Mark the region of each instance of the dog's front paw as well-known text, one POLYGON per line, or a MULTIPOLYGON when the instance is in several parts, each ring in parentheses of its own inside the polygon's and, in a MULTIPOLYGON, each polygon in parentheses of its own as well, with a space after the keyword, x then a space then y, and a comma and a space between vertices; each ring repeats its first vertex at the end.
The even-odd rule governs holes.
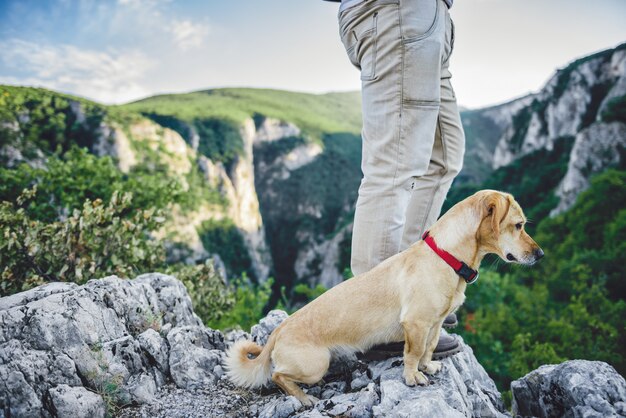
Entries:
POLYGON ((410 386, 420 385, 421 386, 426 386, 430 383, 428 379, 422 372, 415 370, 405 370, 403 376, 407 385, 410 386))
POLYGON ((312 407, 319 401, 319 399, 311 395, 305 395, 303 398, 299 399, 303 406, 307 408, 312 407))
POLYGON ((442 363, 438 361, 431 361, 421 367, 420 366, 420 370, 427 374, 432 375, 433 375, 439 372, 442 368, 442 363))

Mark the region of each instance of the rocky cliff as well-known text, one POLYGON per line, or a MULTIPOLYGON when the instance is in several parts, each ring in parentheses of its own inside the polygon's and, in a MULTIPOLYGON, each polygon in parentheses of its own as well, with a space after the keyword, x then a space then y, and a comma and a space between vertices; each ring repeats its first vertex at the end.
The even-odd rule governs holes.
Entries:
MULTIPOLYGON (((173 277, 152 272, 129 281, 112 277, 91 281, 83 286, 64 283, 53 283, 0 299, 0 416, 104 417, 108 412, 127 417, 216 416, 303 417, 339 416, 352 417, 390 416, 425 417, 503 417, 509 415, 493 382, 473 355, 471 348, 464 344, 462 352, 443 361, 444 366, 427 387, 407 387, 402 380, 402 357, 370 361, 351 356, 335 360, 323 381, 306 389, 321 400, 308 411, 294 398, 284 396, 272 383, 260 391, 249 391, 233 387, 224 377, 222 363, 225 348, 239 338, 252 338, 263 345, 270 334, 287 316, 283 311, 274 311, 252 328, 251 336, 239 330, 226 334, 204 327, 194 313, 185 287, 173 277)), ((606 363, 573 361, 557 366, 545 366, 513 383, 514 414, 546 416, 622 416, 626 411, 626 382, 606 363)))
POLYGON ((626 100, 626 43, 612 49, 603 51, 577 60, 556 72, 539 92, 502 105, 463 113, 463 120, 468 138, 468 152, 466 160, 466 172, 461 174, 460 179, 477 183, 484 181, 492 170, 509 165, 523 157, 541 150, 551 152, 559 139, 573 142, 568 162, 567 172, 554 192, 560 199, 551 214, 561 213, 572 206, 577 195, 588 187, 590 177, 611 167, 624 166, 626 116, 616 109, 622 109, 626 100), (471 159, 478 159, 480 164, 472 164, 471 159))

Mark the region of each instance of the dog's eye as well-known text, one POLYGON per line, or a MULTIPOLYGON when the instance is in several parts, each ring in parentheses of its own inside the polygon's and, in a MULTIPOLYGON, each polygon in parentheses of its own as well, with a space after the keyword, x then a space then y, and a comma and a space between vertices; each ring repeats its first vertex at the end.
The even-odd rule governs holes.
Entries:
POLYGON ((521 230, 521 229, 523 225, 522 223, 517 223, 515 226, 517 230, 521 230))

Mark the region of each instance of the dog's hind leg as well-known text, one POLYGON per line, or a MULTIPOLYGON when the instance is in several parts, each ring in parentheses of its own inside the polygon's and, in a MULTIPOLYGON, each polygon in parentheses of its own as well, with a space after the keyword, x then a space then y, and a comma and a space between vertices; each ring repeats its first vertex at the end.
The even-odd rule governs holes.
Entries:
POLYGON ((289 395, 295 396, 304 406, 312 406, 317 400, 316 398, 306 395, 296 383, 314 384, 321 380, 328 369, 330 362, 330 351, 326 348, 321 348, 313 346, 296 346, 292 345, 285 347, 281 346, 272 353, 272 359, 275 366, 275 370, 271 379, 289 395))
POLYGON ((403 375, 405 382, 408 386, 421 385, 428 385, 430 380, 418 369, 418 365, 426 350, 427 339, 430 326, 424 323, 416 321, 403 321, 402 324, 404 331, 405 340, 404 355, 404 371, 403 375))
POLYGON ((291 377, 287 375, 282 373, 274 372, 272 375, 272 380, 287 394, 296 397, 304 406, 309 407, 314 405, 315 399, 313 399, 304 393, 304 392, 298 385, 291 377))

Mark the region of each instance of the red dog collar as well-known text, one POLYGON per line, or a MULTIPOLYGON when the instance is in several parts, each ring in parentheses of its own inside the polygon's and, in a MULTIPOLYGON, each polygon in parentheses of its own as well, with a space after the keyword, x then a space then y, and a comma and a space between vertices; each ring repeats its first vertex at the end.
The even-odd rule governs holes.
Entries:
POLYGON ((471 284, 477 281, 479 277, 478 271, 471 269, 468 265, 454 257, 453 255, 444 250, 439 248, 435 242, 433 237, 429 235, 429 231, 425 231, 422 238, 431 249, 451 267, 453 268, 455 272, 465 280, 467 284, 471 284))

